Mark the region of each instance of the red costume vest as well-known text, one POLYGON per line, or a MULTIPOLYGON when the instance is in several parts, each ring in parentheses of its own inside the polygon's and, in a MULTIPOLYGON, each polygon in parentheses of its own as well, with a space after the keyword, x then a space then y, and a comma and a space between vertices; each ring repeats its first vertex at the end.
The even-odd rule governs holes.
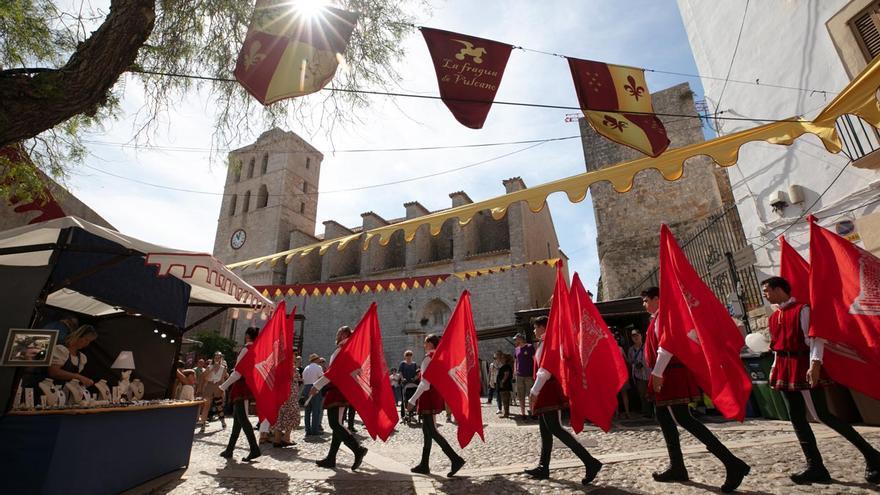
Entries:
MULTIPOLYGON (((660 392, 654 392, 653 384, 654 374, 649 375, 648 386, 648 392, 657 406, 664 406, 689 403, 700 399, 702 395, 696 381, 686 367, 677 357, 673 356, 664 371, 663 375, 664 381, 660 392)), ((652 318, 646 332, 645 347, 645 361, 647 366, 653 370, 656 365, 659 347, 659 337, 655 333, 656 318, 652 318)))
MULTIPOLYGON (((230 388, 229 395, 232 402, 247 400, 253 400, 253 396, 243 375, 238 380, 234 382, 230 388)), ((251 342, 244 345, 249 352, 251 352, 251 342)))
MULTIPOLYGON (((810 364, 810 347, 806 342, 800 319, 801 311, 807 304, 795 303, 782 308, 778 308, 769 319, 769 327, 771 335, 771 348, 776 355, 769 382, 774 389, 792 391, 810 389, 810 385, 807 381, 807 374, 810 364)), ((820 375, 820 385, 824 385, 830 382, 823 369, 820 375)))
MULTIPOLYGON (((445 406, 444 401, 437 390, 432 386, 430 388, 421 394, 417 402, 417 413, 420 415, 435 415, 445 410, 445 406)), ((432 357, 434 353, 433 349, 432 351, 428 352, 427 357, 432 357)))
MULTIPOLYGON (((569 403, 568 399, 564 394, 561 383, 552 375, 543 386, 537 396, 534 404, 532 404, 532 408, 535 414, 540 414, 550 411, 565 409, 569 408, 569 403)), ((533 379, 537 380, 537 374, 540 364, 540 355, 543 349, 539 346, 539 350, 535 352, 533 371, 533 379)))

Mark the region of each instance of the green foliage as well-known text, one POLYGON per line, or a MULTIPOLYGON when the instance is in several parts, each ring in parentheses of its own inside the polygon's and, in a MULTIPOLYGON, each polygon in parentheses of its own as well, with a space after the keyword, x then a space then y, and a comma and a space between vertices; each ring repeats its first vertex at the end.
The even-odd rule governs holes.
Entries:
POLYGON ((201 347, 196 351, 198 356, 205 358, 207 362, 212 358, 215 352, 220 351, 224 356, 228 365, 231 367, 235 364, 236 356, 234 349, 236 345, 235 341, 221 336, 211 331, 202 331, 191 338, 202 343, 201 347))
MULTIPOLYGON (((165 113, 196 93, 209 96, 214 126, 213 146, 218 149, 228 148, 244 136, 248 137, 273 126, 302 129, 309 134, 328 133, 337 125, 358 121, 356 110, 365 106, 368 100, 360 94, 327 92, 309 97, 283 101, 264 108, 236 82, 199 80, 148 74, 139 71, 208 76, 221 79, 230 79, 254 8, 252 1, 232 0, 156 0, 155 26, 148 40, 139 50, 131 78, 121 77, 113 89, 115 95, 100 102, 91 115, 81 115, 24 143, 36 165, 51 176, 62 179, 86 154, 79 137, 105 119, 117 115, 119 94, 126 83, 141 83, 143 104, 136 116, 134 142, 149 140, 165 113)), ((76 53, 78 45, 103 23, 108 13, 85 0, 58 2, 47 0, 0 0, 0 70, 41 67, 58 68, 76 53)), ((333 6, 361 13, 346 56, 331 86, 347 90, 387 88, 399 79, 395 66, 403 54, 401 39, 412 29, 409 11, 417 8, 424 12, 426 0, 336 0, 333 6)), ((7 177, 22 177, 26 171, 13 171, 7 177)), ((0 84, 8 83, 0 76, 0 84)))

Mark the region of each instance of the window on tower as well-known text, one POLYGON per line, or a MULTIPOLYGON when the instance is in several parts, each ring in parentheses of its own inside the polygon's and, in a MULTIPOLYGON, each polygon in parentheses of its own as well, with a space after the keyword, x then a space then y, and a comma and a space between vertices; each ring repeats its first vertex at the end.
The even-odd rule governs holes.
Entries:
POLYGON ((300 214, 304 214, 305 212, 305 204, 306 203, 302 202, 300 204, 300 214))
POLYGON ((254 174, 255 162, 255 158, 251 158, 249 164, 248 169, 247 178, 253 178, 254 174))
POLYGON ((246 212, 245 213, 249 211, 249 205, 250 201, 251 193, 250 191, 246 191, 244 194, 243 199, 242 212, 246 212))
POLYGON ((268 202, 268 191, 267 186, 264 184, 260 186, 258 193, 256 208, 257 209, 266 207, 268 202))
POLYGON ((262 160, 261 169, 261 175, 265 175, 267 173, 268 161, 268 155, 266 152, 263 156, 262 160))
POLYGON ((310 164, 311 158, 309 157, 307 157, 306 160, 305 168, 308 169, 310 168, 310 164))
POLYGON ((304 194, 308 194, 308 183, 304 181, 303 180, 302 189, 302 190, 304 194))
POLYGON ((232 195, 230 202, 229 215, 230 217, 235 215, 236 211, 237 201, 237 195, 232 195))
POLYGON ((234 176, 235 182, 240 182, 241 178, 242 168, 242 163, 239 161, 235 161, 233 165, 234 171, 234 176))

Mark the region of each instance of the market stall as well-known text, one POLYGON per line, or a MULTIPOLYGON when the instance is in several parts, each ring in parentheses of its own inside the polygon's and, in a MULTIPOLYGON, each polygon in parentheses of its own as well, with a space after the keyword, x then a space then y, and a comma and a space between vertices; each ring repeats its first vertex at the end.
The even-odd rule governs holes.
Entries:
POLYGON ((71 216, 0 233, 0 344, 5 344, 0 367, 0 474, 4 480, 4 493, 120 493, 188 466, 199 401, 174 400, 175 366, 187 324, 187 310, 192 307, 208 308, 204 319, 233 307, 270 312, 274 305, 211 256, 156 246, 71 216), (80 368, 50 367, 65 341, 80 368), (91 326, 81 352, 71 343, 78 327, 91 326))

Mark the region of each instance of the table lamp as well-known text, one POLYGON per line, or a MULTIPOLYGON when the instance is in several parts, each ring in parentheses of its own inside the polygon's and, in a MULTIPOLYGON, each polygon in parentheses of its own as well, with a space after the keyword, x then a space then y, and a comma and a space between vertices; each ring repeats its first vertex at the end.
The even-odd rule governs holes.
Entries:
POLYGON ((132 351, 121 351, 111 366, 112 369, 132 370, 135 369, 135 365, 132 351))

